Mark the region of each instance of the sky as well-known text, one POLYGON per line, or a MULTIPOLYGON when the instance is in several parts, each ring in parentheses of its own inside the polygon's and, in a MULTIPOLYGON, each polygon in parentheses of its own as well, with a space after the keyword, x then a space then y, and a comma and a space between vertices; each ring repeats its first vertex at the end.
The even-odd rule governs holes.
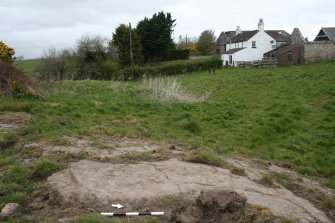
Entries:
POLYGON ((217 37, 223 31, 236 30, 236 26, 240 26, 242 30, 256 30, 259 19, 263 18, 266 30, 273 29, 285 30, 291 34, 293 28, 298 27, 304 36, 310 40, 314 39, 321 27, 335 27, 335 0, 329 0, 219 0, 99 0, 0 0, 0 39, 16 50, 15 56, 22 56, 26 59, 40 58, 48 48, 62 49, 67 48, 73 48, 80 37, 86 34, 94 35, 98 34, 110 39, 118 24, 129 24, 129 22, 134 26, 146 17, 150 18, 155 13, 162 11, 171 13, 173 19, 177 19, 172 37, 177 41, 179 36, 198 37, 202 31, 209 29, 214 31, 217 37))

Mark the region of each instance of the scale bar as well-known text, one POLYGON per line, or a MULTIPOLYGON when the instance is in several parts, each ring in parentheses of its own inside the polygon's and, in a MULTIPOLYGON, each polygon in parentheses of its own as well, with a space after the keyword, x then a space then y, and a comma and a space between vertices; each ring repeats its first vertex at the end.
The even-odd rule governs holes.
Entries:
POLYGON ((101 215, 110 217, 113 216, 142 216, 146 215, 155 216, 160 216, 164 215, 164 212, 102 212, 101 215))

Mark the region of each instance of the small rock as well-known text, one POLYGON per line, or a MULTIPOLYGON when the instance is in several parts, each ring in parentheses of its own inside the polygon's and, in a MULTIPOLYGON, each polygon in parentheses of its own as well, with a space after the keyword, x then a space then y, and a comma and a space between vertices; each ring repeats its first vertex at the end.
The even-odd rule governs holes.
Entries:
POLYGON ((43 204, 39 203, 33 203, 29 205, 30 208, 34 210, 39 210, 43 208, 44 207, 43 204))
POLYGON ((4 208, 2 210, 0 215, 2 218, 6 218, 7 217, 12 216, 18 213, 21 207, 21 205, 16 203, 9 203, 7 204, 6 204, 4 208))
POLYGON ((168 148, 171 150, 175 150, 177 148, 173 145, 168 148))
POLYGON ((78 217, 73 217, 71 218, 66 218, 58 219, 58 222, 61 223, 69 223, 74 222, 77 218, 78 217))

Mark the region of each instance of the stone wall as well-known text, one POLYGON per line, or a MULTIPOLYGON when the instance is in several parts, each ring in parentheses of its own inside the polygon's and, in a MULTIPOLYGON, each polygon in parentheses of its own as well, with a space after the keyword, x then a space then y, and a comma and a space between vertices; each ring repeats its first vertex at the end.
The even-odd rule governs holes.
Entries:
POLYGON ((304 54, 305 63, 310 63, 322 61, 334 61, 335 59, 335 43, 333 42, 312 42, 304 44, 304 54))

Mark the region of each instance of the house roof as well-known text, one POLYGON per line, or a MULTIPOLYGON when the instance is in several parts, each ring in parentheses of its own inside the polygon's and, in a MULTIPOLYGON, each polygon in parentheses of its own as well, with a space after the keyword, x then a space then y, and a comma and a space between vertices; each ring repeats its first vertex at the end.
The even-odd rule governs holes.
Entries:
POLYGON ((275 53, 283 53, 287 51, 289 51, 295 48, 301 48, 304 46, 300 44, 285 44, 273 50, 269 51, 263 54, 266 55, 264 54, 275 53))
POLYGON ((335 43, 335 27, 324 27, 323 29, 322 27, 318 34, 314 40, 315 41, 334 41, 335 43))
POLYGON ((229 42, 232 38, 236 36, 236 31, 227 31, 225 32, 221 32, 221 33, 216 42, 216 44, 217 46, 224 45, 229 42))
POLYGON ((237 35, 233 38, 231 39, 231 43, 243 42, 247 41, 252 37, 259 31, 255 30, 253 31, 242 31, 242 33, 237 35))
POLYGON ((246 48, 233 48, 235 49, 231 49, 223 53, 224 54, 233 54, 242 50, 246 48))
POLYGON ((289 35, 286 31, 282 30, 266 30, 265 32, 278 42, 289 42, 290 40, 290 33, 289 35))
MULTIPOLYGON (((290 42, 290 34, 283 30, 266 30, 265 32, 278 42, 290 42)), ((251 38, 257 33, 258 33, 258 30, 255 30, 251 31, 242 31, 242 33, 238 35, 231 39, 231 43, 243 42, 247 41, 251 38)))

